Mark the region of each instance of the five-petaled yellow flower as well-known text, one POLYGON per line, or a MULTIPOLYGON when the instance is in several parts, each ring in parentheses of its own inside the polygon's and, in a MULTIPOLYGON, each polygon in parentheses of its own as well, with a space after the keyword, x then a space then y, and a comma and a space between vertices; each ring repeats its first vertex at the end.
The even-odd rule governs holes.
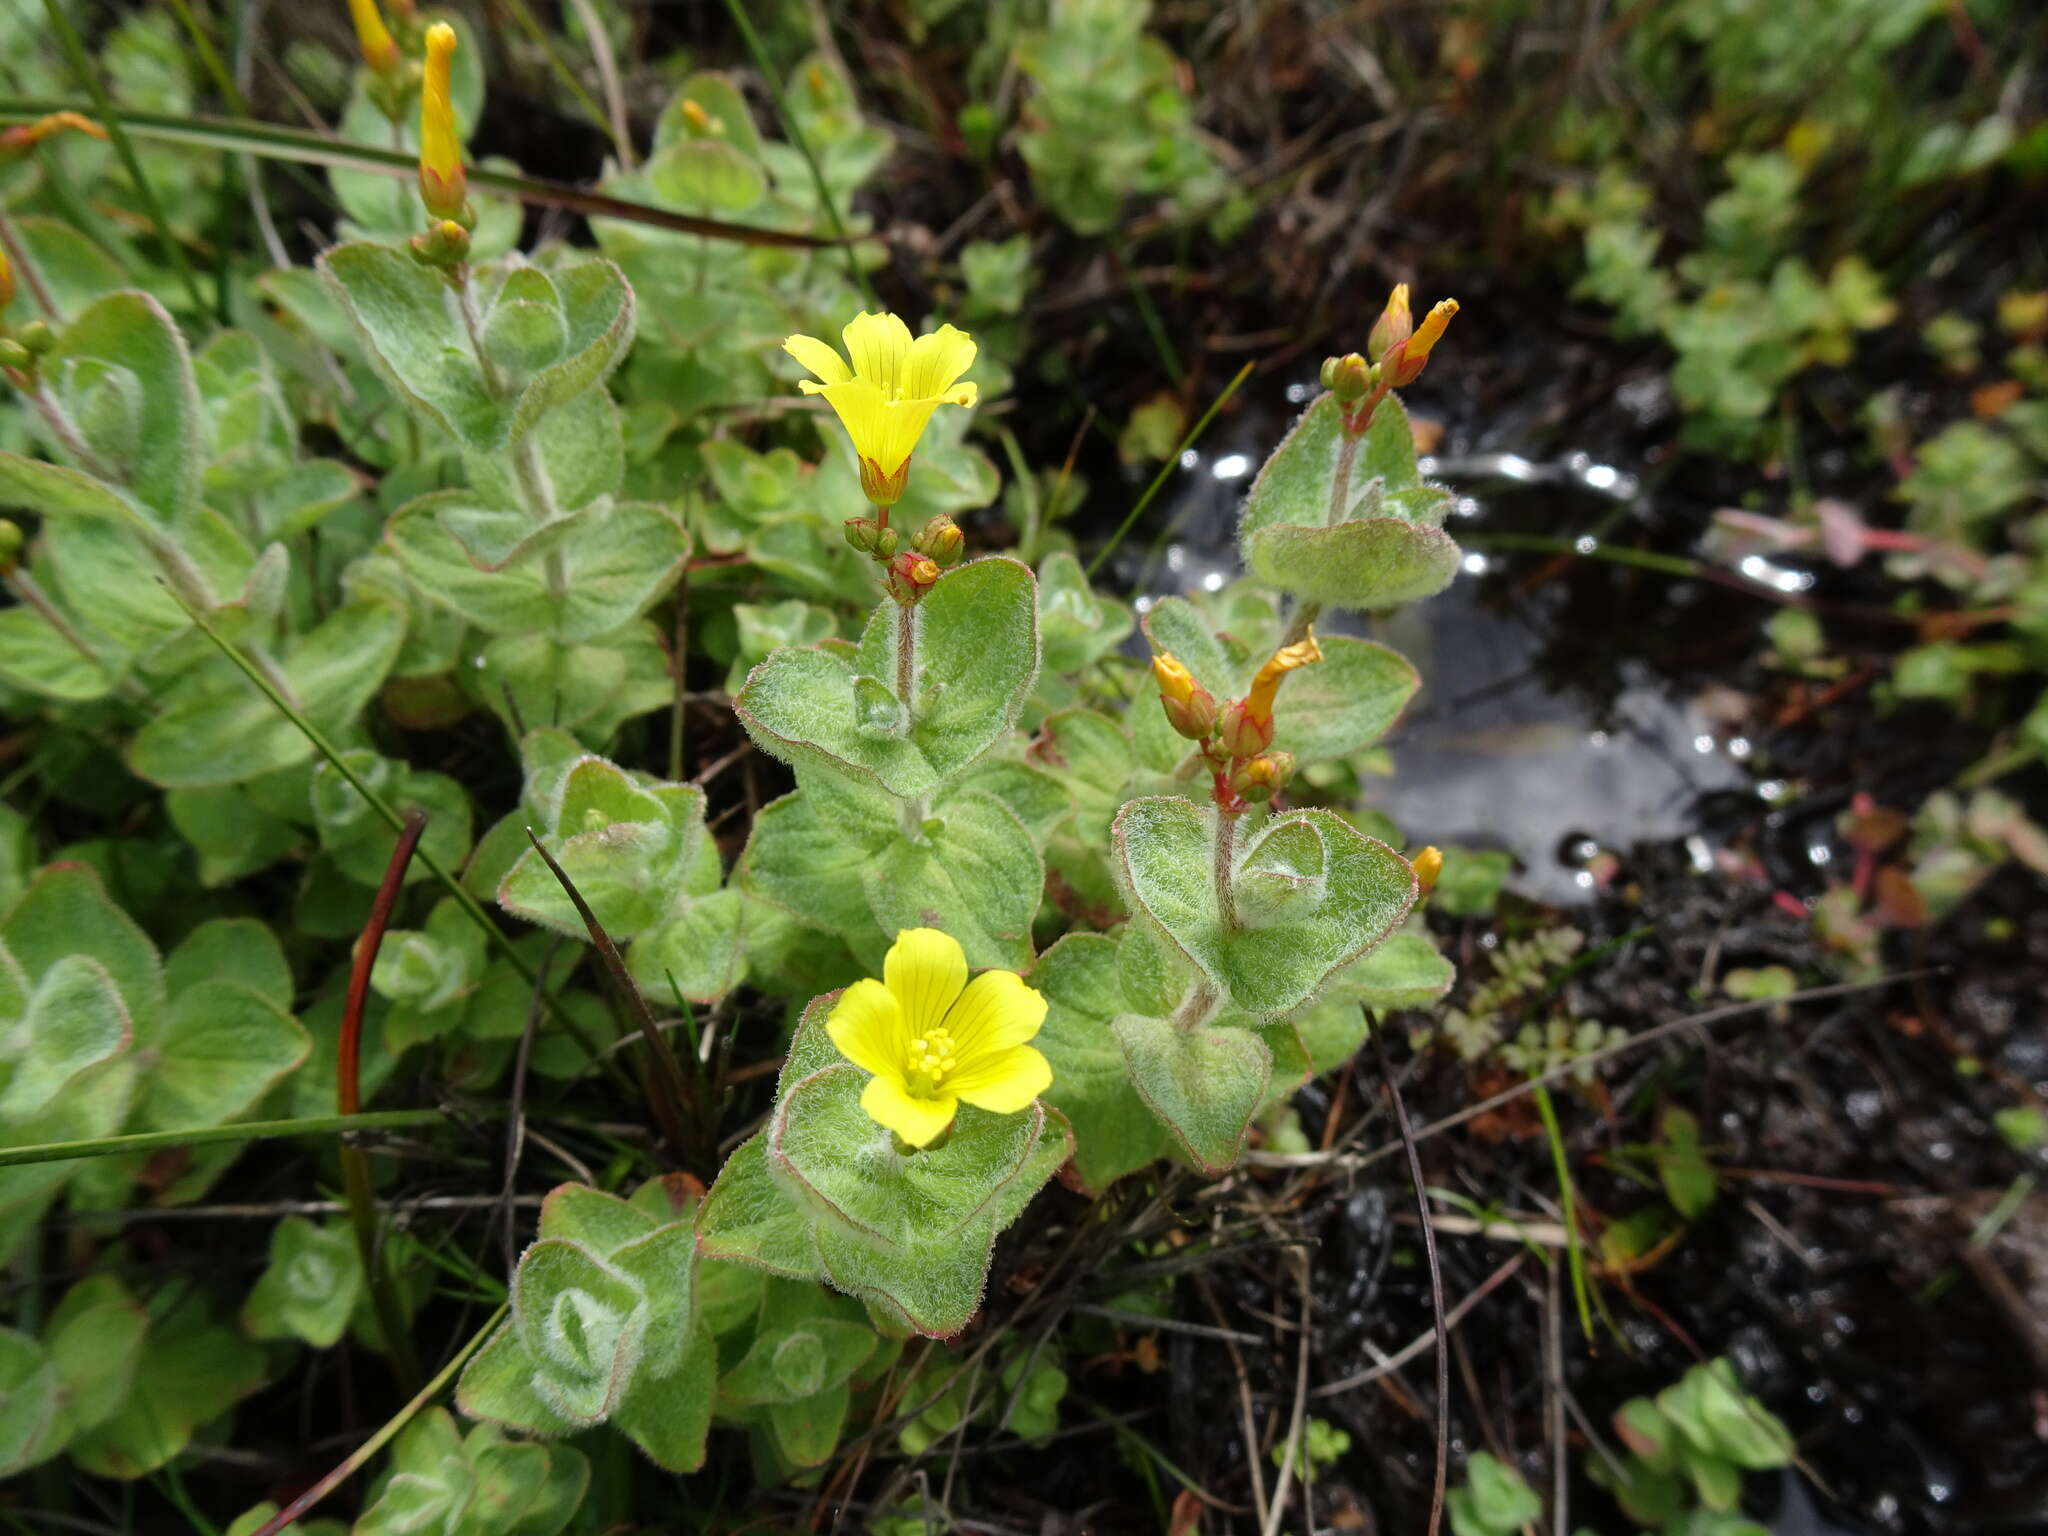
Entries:
POLYGON ((894 314, 862 313, 844 328, 843 337, 851 364, 826 342, 804 334, 787 337, 783 349, 823 382, 799 381, 802 393, 823 395, 847 430, 859 459, 862 487, 871 502, 880 507, 892 506, 901 498, 912 452, 939 404, 975 405, 979 387, 958 381, 975 359, 977 348, 970 336, 947 323, 931 334, 913 339, 903 320, 894 314))
POLYGON ((827 1018, 826 1029, 842 1055, 872 1075, 860 1103, 869 1116, 913 1147, 925 1147, 951 1124, 961 1101, 1001 1115, 1023 1111, 1053 1080, 1048 1060, 1026 1043, 1038 1033, 1047 1010, 1046 1000, 1012 971, 989 970, 969 981, 965 952, 953 937, 928 927, 901 931, 884 960, 884 980, 864 979, 847 988, 827 1018))

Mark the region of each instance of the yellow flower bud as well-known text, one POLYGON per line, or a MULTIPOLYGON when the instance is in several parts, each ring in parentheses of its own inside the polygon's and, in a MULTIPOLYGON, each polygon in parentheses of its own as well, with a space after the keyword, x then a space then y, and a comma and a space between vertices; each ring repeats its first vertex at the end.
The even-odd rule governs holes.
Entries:
POLYGON ((687 97, 680 102, 680 112, 690 130, 696 135, 708 135, 714 132, 713 121, 709 113, 695 100, 687 97))
POLYGON ((375 0, 347 0, 361 54, 367 66, 378 75, 388 74, 398 65, 400 57, 398 46, 387 29, 375 0))
POLYGON ((1363 356, 1355 352, 1326 359, 1322 367, 1320 380, 1324 388, 1334 394, 1341 403, 1349 405, 1366 396, 1373 386, 1374 380, 1371 367, 1363 356))
POLYGON ((912 536, 912 547, 918 552, 928 556, 942 567, 949 568, 958 562, 964 552, 964 533, 948 514, 937 514, 912 536))
POLYGON ((1426 847, 1414 856, 1410 862, 1416 874, 1421 895, 1428 895, 1437 883, 1443 864, 1443 856, 1440 849, 1432 845, 1426 847))
POLYGON ((1153 658, 1153 670, 1162 697, 1181 704, 1187 704, 1197 686, 1190 671, 1175 657, 1169 653, 1161 653, 1153 658))
POLYGON ((0 249, 0 314, 4 312, 12 303, 16 293, 16 285, 12 269, 4 249, 0 249))
POLYGON ((1408 340, 1413 328, 1408 284, 1399 284, 1393 290, 1381 315, 1370 333, 1367 353, 1376 361, 1384 357, 1390 348, 1408 340))
POLYGON ((426 56, 421 88, 419 178, 422 200, 428 212, 438 219, 461 221, 466 200, 466 180, 451 95, 450 61, 457 47, 457 34, 446 22, 431 25, 426 34, 426 56))
POLYGON ((1218 712, 1214 697, 1196 683, 1192 675, 1180 661, 1169 653, 1162 653, 1153 659, 1154 675, 1159 687, 1162 707, 1170 724, 1177 734, 1194 741, 1203 741, 1215 730, 1218 712))

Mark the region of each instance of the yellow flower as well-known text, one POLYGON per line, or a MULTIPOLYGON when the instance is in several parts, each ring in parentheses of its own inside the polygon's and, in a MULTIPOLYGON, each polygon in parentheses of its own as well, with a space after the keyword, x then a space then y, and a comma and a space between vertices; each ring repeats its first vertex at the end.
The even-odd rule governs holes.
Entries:
POLYGON ((1025 1110, 1052 1081, 1050 1064, 1026 1043, 1037 1034, 1047 1010, 1046 1000, 1012 971, 990 970, 968 981, 966 955, 956 939, 931 928, 901 931, 884 960, 884 980, 862 979, 846 989, 827 1019, 827 1032, 842 1055, 872 1075, 860 1101, 868 1116, 916 1148, 929 1144, 953 1122, 960 1100, 1000 1115, 1025 1110))
POLYGON ((361 53, 367 66, 378 74, 388 73, 399 61, 399 51, 382 18, 375 0, 347 0, 361 53))
POLYGON ((445 22, 432 25, 426 33, 426 56, 421 88, 419 178, 422 200, 428 212, 438 219, 461 220, 466 196, 466 179, 450 90, 451 58, 457 47, 457 33, 445 22))
POLYGON ((942 402, 971 407, 979 398, 976 384, 956 382, 973 362, 977 349, 970 336, 949 324, 915 340, 897 315, 862 313, 844 328, 843 337, 851 364, 823 340, 802 334, 786 338, 783 349, 824 382, 799 381, 804 394, 822 394, 845 426, 859 459, 863 491, 876 506, 889 507, 901 498, 911 456, 933 412, 942 402))

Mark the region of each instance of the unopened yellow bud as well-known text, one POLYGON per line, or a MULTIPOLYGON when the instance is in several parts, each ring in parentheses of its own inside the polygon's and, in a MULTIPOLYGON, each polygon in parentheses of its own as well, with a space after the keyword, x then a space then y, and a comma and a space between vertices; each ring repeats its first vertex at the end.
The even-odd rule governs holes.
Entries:
POLYGON ((958 562, 964 552, 964 533, 949 515, 943 513, 934 516, 912 536, 912 547, 918 552, 928 556, 942 567, 949 568, 958 562))
POLYGON ((1197 686, 1191 672, 1171 653, 1161 653, 1153 658, 1153 670, 1162 697, 1181 704, 1188 702, 1197 686))
POLYGON ((1215 731, 1218 713, 1214 697, 1197 683, 1186 667, 1170 653, 1162 653, 1153 659, 1154 675, 1159 687, 1163 711, 1176 733, 1190 740, 1203 741, 1215 731))
POLYGON ((466 173, 462 160, 451 95, 451 59, 458 45, 455 30, 445 22, 432 25, 426 33, 426 56, 421 88, 419 178, 422 200, 428 212, 437 219, 460 221, 466 200, 466 173))
POLYGON ((941 575, 940 566, 929 557, 906 550, 896 555, 887 565, 884 576, 884 588, 899 605, 908 607, 920 600, 941 575))
POLYGON ((1360 353, 1353 353, 1327 358, 1321 368, 1320 383, 1343 404, 1349 405, 1364 397, 1372 389, 1374 381, 1372 367, 1360 353))
POLYGON ((1291 780, 1295 765, 1293 755, 1283 752, 1264 752, 1240 764, 1230 778, 1230 787, 1244 801, 1254 804, 1267 802, 1291 780))
POLYGON ((1426 847, 1414 856, 1411 863, 1416 875, 1421 895, 1428 895, 1437 883, 1444 862, 1441 850, 1432 844, 1426 847))
POLYGON ((709 113, 695 100, 685 97, 680 104, 680 112, 690 130, 695 134, 707 135, 713 132, 713 121, 709 113))
POLYGON ((0 314, 4 312, 12 303, 16 293, 15 281, 11 266, 4 249, 0 249, 0 314))
POLYGON ((1399 284, 1394 288, 1382 313, 1369 335, 1368 354, 1376 361, 1384 357, 1390 348, 1408 340, 1413 330, 1408 284, 1399 284))
POLYGON ((361 54, 367 66, 374 72, 381 75, 388 74, 397 67, 400 59, 399 49, 387 28, 375 0, 347 0, 361 54))

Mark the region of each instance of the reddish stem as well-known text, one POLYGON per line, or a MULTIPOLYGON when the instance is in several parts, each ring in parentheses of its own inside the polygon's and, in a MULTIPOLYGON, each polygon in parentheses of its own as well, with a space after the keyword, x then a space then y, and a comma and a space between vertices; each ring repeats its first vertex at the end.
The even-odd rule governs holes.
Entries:
POLYGON ((361 1029, 373 966, 412 857, 426 825, 426 814, 416 809, 409 813, 381 882, 354 955, 340 1031, 337 1061, 337 1111, 344 1115, 357 1114, 360 1107, 359 1066, 361 1029))

